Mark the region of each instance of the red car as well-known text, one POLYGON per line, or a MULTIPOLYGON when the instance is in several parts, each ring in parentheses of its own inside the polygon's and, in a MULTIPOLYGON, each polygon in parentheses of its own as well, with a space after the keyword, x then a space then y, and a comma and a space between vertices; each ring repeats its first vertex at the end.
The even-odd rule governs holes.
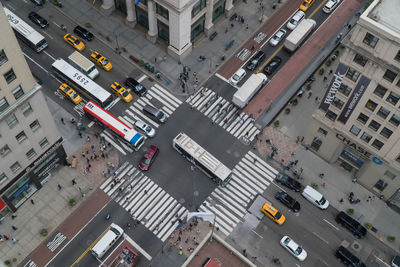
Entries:
POLYGON ((141 161, 139 164, 139 167, 140 169, 145 171, 149 169, 152 163, 153 163, 159 152, 159 148, 153 145, 151 145, 146 152, 141 161))

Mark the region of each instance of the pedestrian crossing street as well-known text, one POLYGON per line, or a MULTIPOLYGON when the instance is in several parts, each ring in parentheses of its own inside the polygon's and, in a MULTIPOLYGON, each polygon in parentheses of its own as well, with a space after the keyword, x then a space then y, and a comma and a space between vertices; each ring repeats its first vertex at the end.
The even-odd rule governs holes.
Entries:
POLYGON ((187 209, 155 183, 146 176, 138 169, 126 161, 116 172, 116 179, 120 179, 120 182, 113 186, 113 177, 109 178, 102 184, 100 188, 111 197, 133 216, 140 221, 143 225, 163 242, 169 237, 179 224, 179 219, 184 220, 187 214, 187 209))
POLYGON ((211 119, 211 122, 221 127, 238 139, 245 138, 251 142, 260 131, 254 124, 254 118, 253 118, 240 110, 229 101, 218 95, 210 89, 206 88, 200 88, 194 96, 190 96, 186 101, 193 108, 195 108, 211 119))
POLYGON ((235 167, 234 166, 232 177, 227 186, 223 187, 217 187, 211 194, 202 204, 199 211, 212 213, 216 215, 215 226, 218 227, 221 232, 228 236, 244 217, 249 204, 255 197, 258 194, 262 194, 274 179, 278 171, 273 168, 252 152, 250 150, 235 167))

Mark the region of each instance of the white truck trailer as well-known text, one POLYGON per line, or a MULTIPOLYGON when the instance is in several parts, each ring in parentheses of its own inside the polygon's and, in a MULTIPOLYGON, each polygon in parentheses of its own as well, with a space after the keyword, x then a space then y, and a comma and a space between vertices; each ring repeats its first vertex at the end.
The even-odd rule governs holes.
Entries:
POLYGON ((284 46, 288 51, 293 52, 297 49, 302 42, 303 42, 316 26, 316 22, 314 20, 310 19, 305 19, 300 22, 300 23, 287 37, 284 42, 284 46))
POLYGON ((99 72, 95 66, 94 63, 84 56, 77 51, 74 51, 68 58, 69 61, 71 65, 79 70, 89 77, 90 79, 94 80, 99 74, 99 72))
POLYGON ((232 102, 238 107, 240 108, 244 108, 256 93, 261 89, 263 85, 265 85, 268 79, 267 79, 266 75, 262 73, 257 73, 259 74, 252 74, 249 78, 238 90, 233 96, 232 102))

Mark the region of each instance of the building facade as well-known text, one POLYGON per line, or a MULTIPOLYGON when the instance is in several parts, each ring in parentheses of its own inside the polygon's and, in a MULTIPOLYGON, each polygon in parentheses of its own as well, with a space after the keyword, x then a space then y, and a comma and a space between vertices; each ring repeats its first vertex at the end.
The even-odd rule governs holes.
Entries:
POLYGON ((62 145, 63 139, 59 136, 57 128, 48 108, 41 90, 41 86, 34 79, 26 62, 14 33, 9 24, 6 16, 0 4, 0 30, 2 37, 0 41, 0 168, 0 219, 8 213, 14 211, 32 195, 43 186, 47 179, 51 176, 50 171, 61 163, 65 163, 66 156, 62 145))
POLYGON ((373 2, 363 14, 348 36, 341 43, 344 47, 344 51, 339 57, 340 62, 337 68, 333 73, 333 77, 318 109, 313 115, 313 121, 308 135, 305 140, 312 150, 328 162, 335 163, 353 174, 362 185, 378 196, 385 199, 395 210, 400 210, 400 82, 400 16, 400 8, 398 1, 388 0, 382 0, 373 2))
POLYGON ((159 38, 168 44, 168 54, 180 60, 192 50, 192 43, 198 38, 204 34, 208 35, 213 33, 214 23, 217 19, 226 14, 228 15, 232 13, 234 4, 239 0, 160 0, 156 1, 150 0, 142 0, 138 1, 126 0, 102 0, 102 9, 109 13, 116 9, 126 14, 126 21, 130 24, 134 26, 138 24, 147 29, 147 38, 154 43, 159 38))

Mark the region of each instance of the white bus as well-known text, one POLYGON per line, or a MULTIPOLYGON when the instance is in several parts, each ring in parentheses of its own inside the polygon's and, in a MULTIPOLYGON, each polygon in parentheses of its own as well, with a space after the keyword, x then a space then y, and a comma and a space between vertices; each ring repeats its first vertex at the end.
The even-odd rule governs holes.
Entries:
POLYGON ((113 99, 111 93, 104 89, 85 75, 68 63, 62 59, 57 59, 52 65, 54 71, 59 78, 66 82, 71 82, 76 87, 85 93, 89 95, 93 100, 104 108, 111 104, 113 99))
POLYGON ((19 38, 38 53, 40 52, 48 46, 48 44, 44 37, 12 12, 4 6, 4 10, 8 20, 16 35, 19 38))
POLYGON ((93 80, 99 75, 99 72, 95 66, 94 63, 77 51, 74 51, 68 58, 69 62, 76 68, 93 80))
POLYGON ((190 138, 185 133, 179 133, 173 140, 173 148, 177 150, 180 154, 184 156, 191 162, 198 167, 208 176, 212 179, 219 185, 224 186, 228 183, 231 178, 232 171, 219 161, 213 156, 190 138))
POLYGON ((91 252, 96 258, 101 259, 104 255, 118 239, 122 236, 124 232, 122 228, 119 226, 113 223, 112 222, 109 228, 103 235, 100 239, 94 246, 91 250, 91 252))

